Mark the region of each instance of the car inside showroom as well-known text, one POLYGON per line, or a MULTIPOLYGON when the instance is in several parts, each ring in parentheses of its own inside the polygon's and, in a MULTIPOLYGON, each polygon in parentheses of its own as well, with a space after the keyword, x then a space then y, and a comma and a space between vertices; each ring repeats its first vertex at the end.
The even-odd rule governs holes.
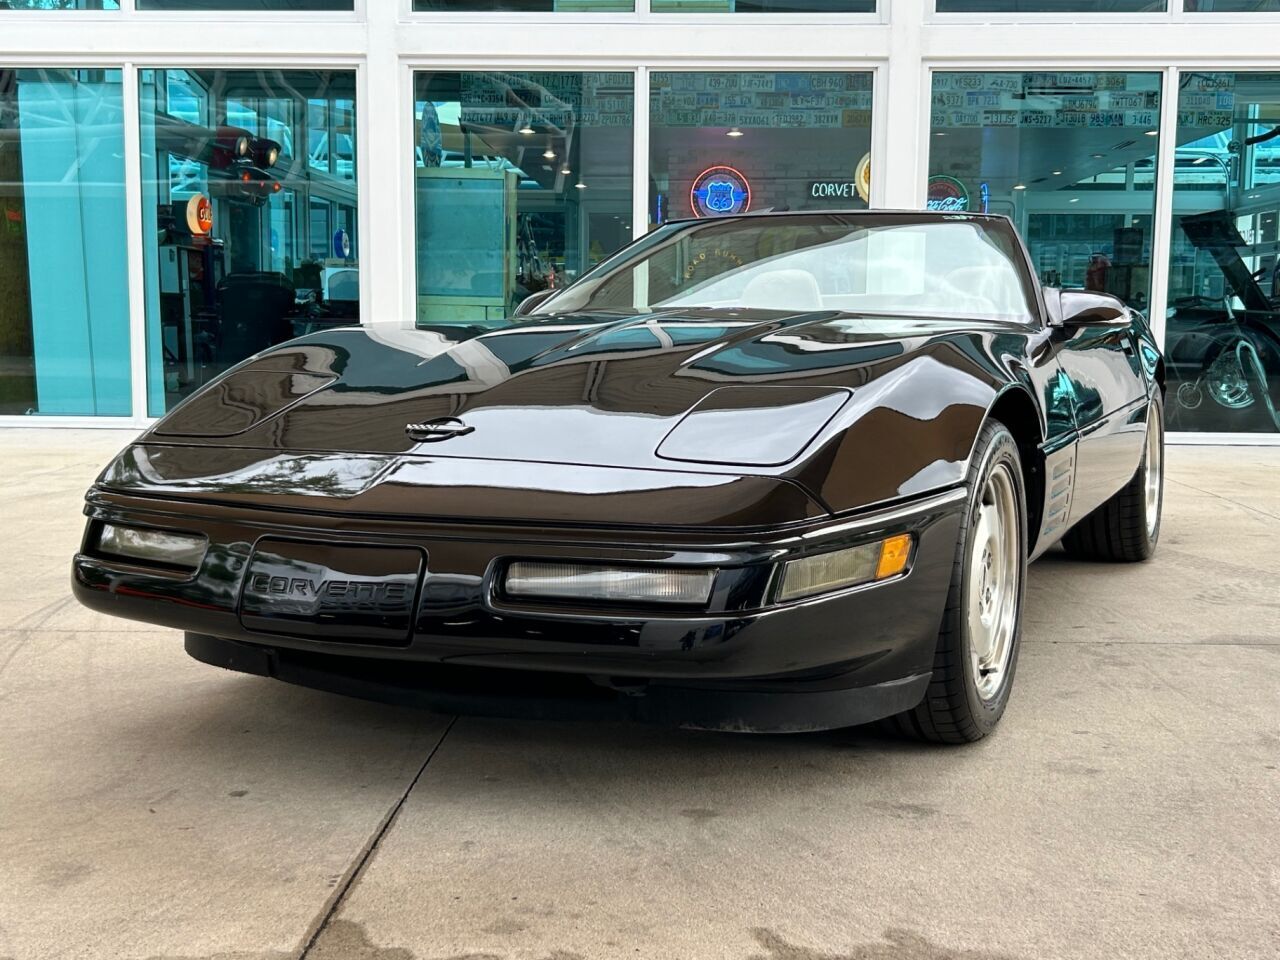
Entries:
POLYGON ((0 577, 0 957, 593 960, 597 958, 1005 960, 1275 957, 1280 747, 1280 484, 1280 0, 0 0, 0 436, 7 470, 0 577))

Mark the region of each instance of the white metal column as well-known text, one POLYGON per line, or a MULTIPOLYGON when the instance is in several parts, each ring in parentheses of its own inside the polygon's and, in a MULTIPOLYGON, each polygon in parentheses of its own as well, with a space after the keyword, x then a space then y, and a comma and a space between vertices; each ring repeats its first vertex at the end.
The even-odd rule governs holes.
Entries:
POLYGON ((648 187, 649 179, 648 172, 650 145, 650 70, 646 67, 637 67, 634 77, 634 104, 632 170, 633 197, 632 214, 632 236, 637 239, 648 233, 648 218, 649 204, 648 187))
POLYGON ((878 123, 884 131, 884 162, 872 171, 874 197, 882 207, 914 209, 923 205, 928 157, 928 130, 930 107, 930 92, 927 85, 927 72, 922 63, 922 26, 926 13, 932 9, 933 0, 893 0, 890 6, 889 58, 887 68, 877 72, 877 80, 883 77, 886 89, 874 102, 884 115, 878 121, 873 113, 873 124, 878 123))
POLYGON ((1151 291, 1149 317, 1154 334, 1162 349, 1165 344, 1167 299, 1172 229, 1172 219, 1176 156, 1178 95, 1180 72, 1177 67, 1169 67, 1163 72, 1156 170, 1155 197, 1152 237, 1152 264, 1150 273, 1151 291))
POLYGON ((144 425, 148 417, 147 349, 145 303, 145 247, 143 239, 143 221, 140 98, 139 72, 134 62, 125 62, 122 68, 124 183, 125 194, 128 310, 130 320, 131 416, 136 425, 144 425))
POLYGON ((387 321, 412 324, 417 314, 412 293, 413 271, 406 277, 401 263, 416 263, 413 257, 405 259, 404 254, 414 243, 412 179, 414 175, 414 120, 411 72, 399 62, 397 39, 399 24, 395 3, 377 2, 368 5, 366 57, 357 81, 361 99, 357 106, 360 167, 358 173, 362 246, 360 254, 361 288, 361 323, 387 321))

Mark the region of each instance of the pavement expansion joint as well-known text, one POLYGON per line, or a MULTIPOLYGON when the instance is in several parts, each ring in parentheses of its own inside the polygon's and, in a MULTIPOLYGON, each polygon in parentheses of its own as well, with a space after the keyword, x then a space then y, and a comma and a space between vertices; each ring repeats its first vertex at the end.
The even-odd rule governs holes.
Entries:
POLYGON ((320 912, 311 929, 304 939, 304 945, 298 956, 298 960, 306 960, 337 913, 349 893, 361 876, 389 830, 396 820, 402 808, 452 729, 458 718, 454 716, 449 719, 448 723, 437 741, 432 747, 418 770, 399 797, 392 805, 356 858, 354 864, 320 912))

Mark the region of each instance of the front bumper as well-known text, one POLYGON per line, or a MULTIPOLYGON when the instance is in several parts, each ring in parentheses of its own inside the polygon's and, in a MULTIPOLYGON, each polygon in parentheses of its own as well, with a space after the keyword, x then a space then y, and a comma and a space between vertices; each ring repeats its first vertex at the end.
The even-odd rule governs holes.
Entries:
MULTIPOLYGON (((956 489, 860 516, 718 539, 703 531, 629 531, 357 520, 128 496, 96 490, 90 494, 85 548, 74 560, 73 588, 80 602, 98 611, 184 630, 190 652, 199 659, 314 686, 367 694, 374 685, 400 692, 393 699, 420 699, 450 671, 411 671, 406 662, 501 670, 584 675, 628 704, 622 714, 688 718, 687 725, 766 729, 806 729, 804 717, 821 727, 861 722, 913 706, 927 686, 967 491, 956 489), (418 550, 425 559, 408 636, 393 643, 275 624, 244 616, 245 578, 256 547, 263 539, 418 550), (728 573, 706 610, 680 611, 517 606, 500 599, 492 589, 495 566, 510 557, 569 558, 588 561, 713 566, 728 573), (905 532, 916 537, 911 567, 899 578, 769 607, 751 600, 786 557, 905 532), (101 521, 197 531, 209 537, 210 547, 197 574, 180 578, 107 560, 91 552, 94 527, 101 521), (819 701, 860 692, 850 706, 822 708, 819 701), (756 722, 725 699, 742 705, 757 697, 756 722), (783 722, 778 708, 792 704, 801 723, 783 722)), ((450 710, 457 704, 433 695, 431 702, 450 710)), ((510 704, 520 700, 503 693, 495 698, 510 704)))
POLYGON ((605 685, 580 676, 431 663, 362 659, 258 645, 188 632, 185 651, 199 662, 338 694, 453 714, 473 714, 532 720, 633 721, 725 732, 796 733, 856 726, 911 709, 922 700, 932 675, 924 673, 882 683, 848 686, 845 675, 805 681, 674 681, 605 685))

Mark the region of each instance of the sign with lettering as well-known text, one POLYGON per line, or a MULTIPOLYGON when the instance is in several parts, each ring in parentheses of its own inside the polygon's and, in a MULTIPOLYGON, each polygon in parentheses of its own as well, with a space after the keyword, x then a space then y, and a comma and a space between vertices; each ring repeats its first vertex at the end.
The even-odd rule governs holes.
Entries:
POLYGON ((198 194, 188 199, 186 206, 186 225, 189 233, 196 237, 205 237, 211 233, 213 224, 213 210, 209 199, 202 194, 198 194))
POLYGON ((727 165, 715 165, 704 170, 695 178, 690 191, 690 202, 694 215, 699 218, 708 217, 727 216, 746 212, 750 209, 751 193, 749 182, 742 173, 727 165))
POLYGON ((807 189, 807 195, 814 199, 847 199, 851 200, 859 196, 857 184, 853 179, 834 181, 828 180, 811 182, 807 189))
POLYGON ((929 178, 926 205, 929 210, 958 212, 969 210, 969 193, 967 187, 960 181, 947 175, 936 175, 929 178))

